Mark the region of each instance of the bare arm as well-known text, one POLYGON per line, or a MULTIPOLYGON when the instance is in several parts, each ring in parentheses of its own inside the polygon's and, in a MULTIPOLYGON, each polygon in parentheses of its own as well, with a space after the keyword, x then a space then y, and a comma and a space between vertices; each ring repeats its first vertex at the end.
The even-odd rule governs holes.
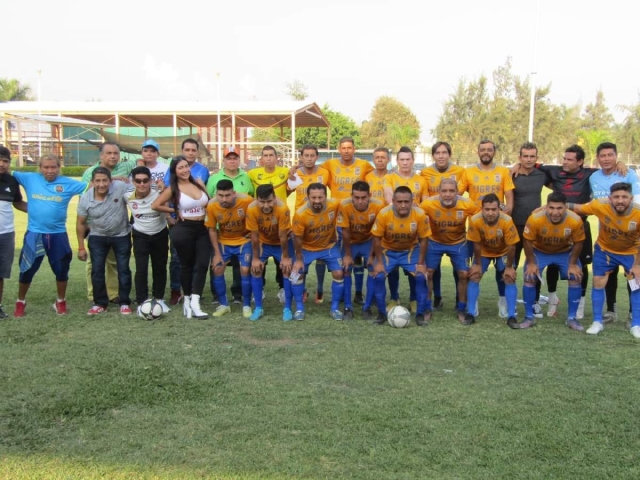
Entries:
POLYGON ((28 204, 24 200, 20 200, 22 201, 13 202, 13 207, 20 211, 25 212, 23 213, 28 213, 28 204))
POLYGON ((504 211, 506 214, 510 215, 513 209, 514 197, 514 190, 508 190, 510 191, 506 191, 504 195, 505 195, 506 207, 504 211))
POLYGON ((171 189, 164 189, 152 204, 152 209, 156 211, 170 214, 175 213, 175 210, 167 205, 171 198, 171 189))
POLYGON ((87 261, 87 252, 85 248, 85 239, 87 232, 87 217, 82 216, 78 215, 76 221, 76 231, 78 247, 78 259, 82 261, 87 261))

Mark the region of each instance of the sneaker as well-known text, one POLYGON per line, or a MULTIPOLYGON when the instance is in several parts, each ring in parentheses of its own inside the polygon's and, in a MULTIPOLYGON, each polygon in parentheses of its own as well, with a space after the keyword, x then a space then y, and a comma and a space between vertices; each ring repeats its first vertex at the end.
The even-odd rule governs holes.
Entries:
POLYGON ((569 319, 567 322, 567 326, 571 329, 577 331, 584 331, 584 327, 580 324, 580 322, 574 319, 569 319))
POLYGON ((243 317, 246 318, 251 318, 252 314, 252 310, 250 306, 243 306, 243 317))
POLYGON ((103 306, 94 305, 87 313, 87 315, 98 315, 106 312, 106 308, 102 307, 103 306))
POLYGON ((533 317, 536 318, 543 318, 543 314, 542 309, 539 303, 534 303, 533 308, 533 313, 534 311, 533 317))
POLYGON ((577 310, 576 315, 576 319, 580 320, 584 318, 585 298, 586 297, 581 297, 577 310))
POLYGON ((213 294, 212 300, 211 304, 214 305, 220 305, 220 302, 216 294, 214 292, 213 294))
POLYGON ((15 304, 15 309, 13 314, 14 318, 20 318, 25 316, 26 301, 21 301, 17 300, 15 304))
POLYGON ((293 320, 293 314, 290 308, 284 308, 283 311, 283 321, 289 321, 293 320))
MULTIPOLYGON (((256 307, 253 312, 250 316, 249 319, 252 321, 256 321, 260 319, 264 314, 263 308, 261 307, 256 307)), ((247 308, 249 307, 244 307, 247 308)))
POLYGON ((426 326, 428 325, 428 321, 426 319, 424 314, 416 314, 415 319, 417 327, 418 326, 426 326))
POLYGON ((591 326, 587 329, 586 333, 592 335, 596 335, 603 331, 604 327, 603 323, 599 322, 593 322, 591 326))
POLYGON ((512 328, 525 329, 531 328, 529 327, 535 326, 535 320, 532 318, 524 318, 526 319, 515 327, 510 327, 512 328))
POLYGON ((4 319, 8 317, 8 315, 7 313, 3 311, 2 306, 1 304, 0 307, 0 319, 4 319))
POLYGON ((540 305, 544 305, 548 303, 549 299, 550 298, 542 295, 540 295, 539 298, 538 302, 540 305))
POLYGON ((461 324, 466 326, 471 325, 474 323, 475 323, 475 316, 469 313, 467 313, 464 319, 461 323, 461 324))
POLYGON ((120 313, 123 315, 128 315, 132 314, 132 310, 129 305, 121 305, 120 308, 120 313))
POLYGON ((163 299, 156 299, 156 302, 160 305, 161 305, 163 313, 168 313, 171 311, 169 307, 168 307, 163 299))
POLYGON ((65 315, 67 312, 66 304, 66 300, 62 300, 60 301, 56 300, 56 301, 53 305, 53 309, 56 311, 57 315, 65 315))
POLYGON ((559 305, 559 300, 555 292, 553 293, 549 293, 548 302, 547 317, 551 317, 556 315, 557 307, 558 303, 559 305))
POLYGON ((458 321, 461 322, 463 322, 466 316, 466 314, 464 310, 457 310, 456 312, 458 321))
POLYGON ((376 318, 373 323, 373 325, 384 325, 386 322, 387 324, 387 318, 386 314, 380 313, 379 312, 376 318))
POLYGON ((500 297, 498 301, 499 317, 503 318, 507 318, 508 316, 506 298, 504 297, 500 297))
POLYGON ((305 318, 305 312, 302 310, 297 310, 294 315, 294 320, 299 321, 303 321, 305 318))
POLYGON ((244 304, 243 303, 243 301, 242 296, 234 296, 233 300, 233 304, 240 305, 244 304))
POLYGON ((285 292, 284 288, 280 288, 277 295, 278 301, 282 304, 284 304, 285 300, 285 292))
POLYGON ((215 317, 220 317, 230 312, 231 311, 230 306, 226 305, 219 305, 213 313, 212 315, 215 317))
POLYGON ((119 296, 113 297, 115 298, 110 299, 109 303, 116 304, 116 305, 120 304, 120 300, 119 296))
POLYGON ((433 308, 435 310, 440 311, 442 310, 444 306, 443 299, 442 297, 434 297, 433 308))
POLYGON ((323 292, 317 291, 316 294, 315 303, 318 304, 322 304, 323 302, 323 292))
POLYGON ((519 329, 520 327, 515 317, 509 317, 506 323, 509 328, 515 329, 519 329))
POLYGON ((169 303, 171 305, 176 305, 180 303, 183 299, 184 298, 182 293, 180 289, 172 289, 170 298, 169 303))
POLYGON ((395 306, 396 306, 400 305, 399 299, 391 299, 387 302, 386 306, 387 312, 392 308, 395 306))
POLYGON ((615 312, 608 311, 603 315, 603 320, 604 324, 609 324, 615 322, 617 319, 617 313, 615 312))
POLYGON ((364 320, 368 320, 370 321, 375 319, 376 318, 374 315, 373 311, 371 309, 367 309, 362 311, 362 317, 364 320))
POLYGON ((334 310, 330 311, 330 316, 334 319, 338 321, 342 321, 343 319, 343 314, 341 311, 337 310, 334 310))
POLYGON ((354 297, 353 302, 358 305, 363 305, 364 303, 364 298, 362 292, 356 292, 354 297))
POLYGON ((635 338, 640 338, 640 326, 633 326, 635 327, 631 327, 630 330, 631 335, 635 338))
POLYGON ((353 320, 353 313, 352 309, 348 308, 346 308, 344 309, 343 318, 345 320, 353 320))
POLYGON ((409 311, 412 312, 417 312, 417 301, 415 300, 409 302, 409 311))

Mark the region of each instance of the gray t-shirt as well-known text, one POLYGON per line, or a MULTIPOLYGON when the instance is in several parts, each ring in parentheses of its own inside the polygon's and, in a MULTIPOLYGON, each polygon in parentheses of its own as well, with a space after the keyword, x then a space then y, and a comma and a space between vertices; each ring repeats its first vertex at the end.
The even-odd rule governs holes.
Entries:
POLYGON ((130 234, 130 226, 128 218, 127 203, 123 200, 123 196, 127 190, 128 186, 126 183, 119 181, 113 181, 104 200, 96 200, 94 196, 94 186, 83 194, 79 202, 77 210, 77 214, 87 218, 91 226, 90 235, 118 237, 130 234))

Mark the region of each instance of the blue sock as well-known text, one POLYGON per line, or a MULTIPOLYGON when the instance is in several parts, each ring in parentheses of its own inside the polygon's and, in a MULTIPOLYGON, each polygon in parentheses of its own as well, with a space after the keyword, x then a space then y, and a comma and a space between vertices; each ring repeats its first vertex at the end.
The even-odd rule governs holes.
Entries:
POLYGON ((470 281, 469 280, 467 288, 467 306, 468 308, 467 313, 474 315, 475 313, 475 306, 477 302, 479 296, 480 290, 480 285, 478 282, 470 281))
POLYGON ((582 288, 580 284, 575 285, 569 285, 568 290, 568 319, 575 319, 582 292, 582 288))
MULTIPOLYGON (((256 308, 263 308, 262 300, 263 288, 264 288, 263 284, 263 280, 261 276, 257 277, 251 276, 251 287, 253 292, 255 303, 256 308)), ((243 289, 243 296, 244 294, 244 287, 243 289)))
POLYGON ((286 308, 291 309, 292 305, 292 287, 290 279, 287 277, 283 278, 285 293, 285 301, 284 308, 286 308))
POLYGON ((507 305, 508 318, 512 317, 516 317, 517 290, 517 286, 514 282, 513 284, 505 284, 505 294, 507 305))
POLYGON ((323 287, 326 270, 326 266, 324 263, 318 264, 318 262, 316 262, 315 267, 317 278, 317 291, 323 293, 323 287))
MULTIPOLYGON (((243 300, 243 306, 250 306, 251 304, 252 282, 250 274, 245 276, 241 275, 241 285, 243 300)), ((261 299, 261 293, 260 296, 261 299)))
POLYGON ((374 298, 375 287, 375 283, 372 274, 368 272, 367 276, 366 287, 366 292, 365 299, 363 307, 363 311, 370 309, 374 298))
POLYGON ((416 279, 413 275, 409 275, 408 278, 410 290, 410 301, 417 301, 416 283, 416 279))
POLYGON ((385 285, 386 281, 386 276, 382 274, 378 274, 374 279, 375 289, 374 287, 375 293, 376 304, 379 312, 386 315, 386 289, 385 285))
POLYGON ((224 275, 214 275, 214 287, 219 301, 221 305, 229 306, 226 291, 226 283, 224 275))
MULTIPOLYGON (((353 272, 353 273, 355 277, 355 291, 361 293, 362 293, 363 289, 364 277, 364 267, 354 267, 353 272)), ((345 287, 346 289, 346 284, 345 287)))
POLYGON ((433 293, 434 297, 442 297, 441 290, 441 269, 439 265, 438 267, 434 272, 432 277, 433 287, 433 293))
MULTIPOLYGON (((399 300, 399 269, 396 270, 389 272, 387 276, 389 285, 390 297, 393 300, 399 300)), ((376 287, 377 291, 379 287, 376 287)))
POLYGON ((630 299, 632 310, 632 322, 631 327, 640 326, 640 290, 636 290, 631 292, 630 299))
MULTIPOLYGON (((353 309, 351 294, 352 290, 352 282, 353 282, 351 274, 346 274, 345 272, 344 279, 344 294, 343 299, 345 308, 353 309)), ((332 291, 333 293, 333 286, 332 291)))
POLYGON ((417 309, 416 314, 423 314, 428 311, 431 311, 432 306, 431 301, 428 294, 428 286, 426 277, 421 273, 417 273, 415 277, 411 276, 408 278, 413 278, 415 286, 416 292, 417 309))
POLYGON ((529 318, 532 319, 534 314, 533 310, 533 306, 535 302, 536 296, 536 291, 535 286, 525 285, 523 287, 523 297, 525 304, 525 318, 529 318))
POLYGON ((341 301, 344 295, 344 280, 335 280, 335 278, 332 282, 331 291, 332 295, 331 306, 331 310, 339 310, 340 301, 341 301))
POLYGON ((296 310, 303 311, 305 310, 304 305, 303 299, 304 291, 305 287, 303 282, 298 283, 291 283, 291 289, 296 305, 296 310))
POLYGON ((595 322, 603 323, 603 319, 602 314, 604 306, 605 300, 605 289, 602 288, 598 289, 594 287, 592 290, 592 311, 594 323, 595 322))
POLYGON ((503 271, 500 271, 496 270, 495 272, 495 276, 498 289, 499 296, 501 297, 505 297, 505 283, 503 277, 503 271))

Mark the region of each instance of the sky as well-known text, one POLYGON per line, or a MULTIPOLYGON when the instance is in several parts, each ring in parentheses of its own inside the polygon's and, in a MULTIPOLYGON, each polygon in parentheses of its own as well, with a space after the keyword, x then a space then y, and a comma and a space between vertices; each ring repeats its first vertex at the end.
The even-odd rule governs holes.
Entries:
POLYGON ((612 114, 619 122, 625 117, 618 106, 635 104, 639 101, 640 63, 636 58, 639 4, 627 1, 500 0, 431 2, 370 0, 280 1, 194 1, 184 2, 114 0, 107 2, 33 0, 29 2, 5 2, 2 8, 2 47, 0 77, 17 78, 30 85, 36 98, 40 90, 42 100, 188 100, 203 101, 222 100, 286 100, 286 82, 300 81, 307 86, 309 100, 341 112, 360 124, 368 118, 377 98, 390 95, 408 106, 421 123, 421 141, 428 146, 434 139, 431 133, 446 101, 461 79, 472 80, 491 73, 511 57, 512 73, 524 79, 534 71, 537 85, 551 84, 551 100, 555 103, 588 105, 601 88, 612 114))

